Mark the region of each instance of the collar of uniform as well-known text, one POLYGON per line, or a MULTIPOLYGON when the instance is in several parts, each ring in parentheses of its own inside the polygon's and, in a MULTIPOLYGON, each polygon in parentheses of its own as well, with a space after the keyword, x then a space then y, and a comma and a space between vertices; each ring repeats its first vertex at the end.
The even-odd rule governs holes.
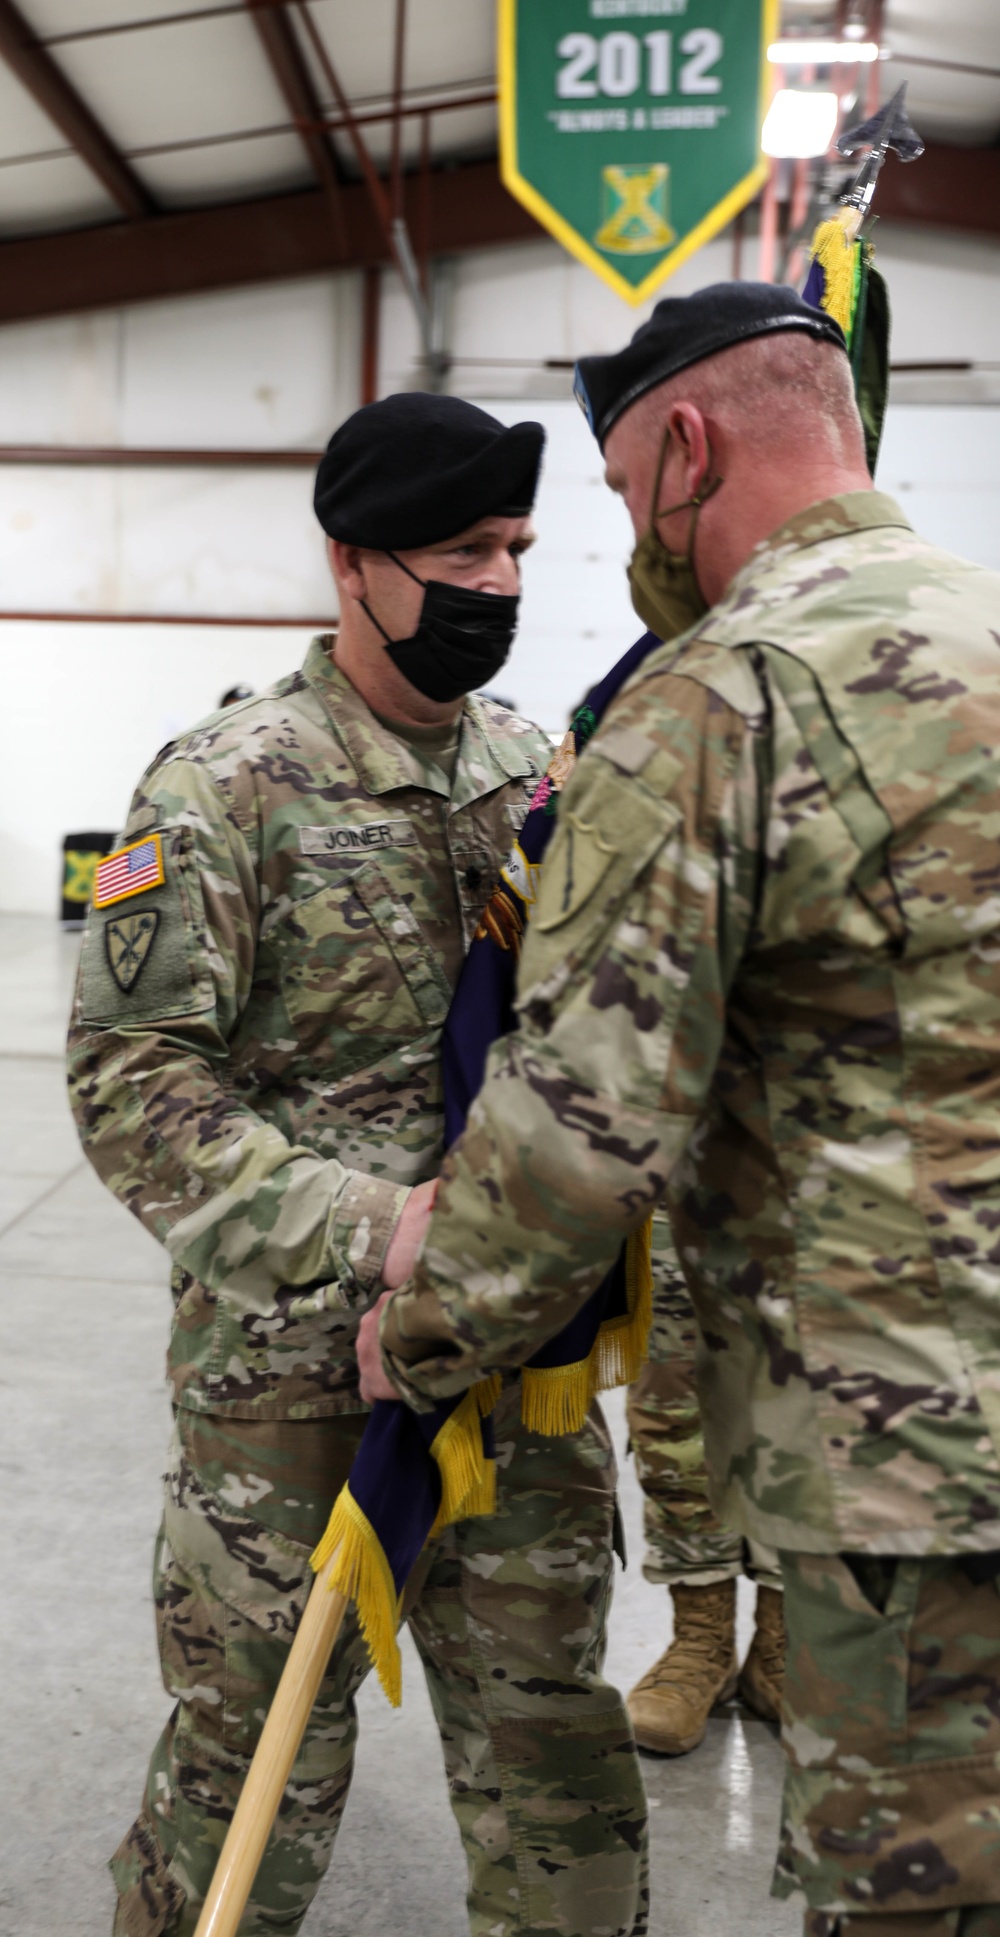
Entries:
POLYGON ((376 795, 406 786, 427 787, 426 777, 407 757, 407 750, 372 714, 364 700, 330 655, 336 635, 327 633, 312 639, 303 668, 303 675, 318 695, 367 792, 376 795))
POLYGON ((519 741, 502 735, 492 727, 485 709, 476 695, 468 695, 464 706, 459 752, 451 795, 451 811, 455 812, 477 798, 492 792, 512 779, 527 779, 537 774, 538 768, 519 741))
POLYGON ((895 501, 885 493, 860 491, 833 496, 801 511, 759 543, 719 599, 687 633, 651 651, 620 689, 620 697, 654 674, 664 671, 689 647, 718 644, 728 637, 726 627, 737 614, 745 621, 747 613, 757 607, 765 608, 777 580, 782 598, 788 595, 781 578, 783 562, 815 545, 872 530, 894 528, 909 532, 913 529, 895 501))
POLYGON ((757 545, 751 556, 732 581, 723 601, 728 604, 733 592, 755 579, 763 564, 770 563, 773 557, 792 551, 804 550, 813 545, 867 530, 888 527, 912 528, 895 501, 886 494, 873 491, 856 491, 835 496, 815 504, 798 513, 757 545))
POLYGON ((484 709, 474 695, 465 700, 454 780, 450 793, 392 732, 376 719, 355 687, 330 657, 334 634, 313 638, 303 668, 303 674, 319 696, 368 793, 376 795, 402 787, 415 787, 449 797, 451 813, 496 789, 512 778, 529 778, 537 770, 525 751, 492 730, 484 709))

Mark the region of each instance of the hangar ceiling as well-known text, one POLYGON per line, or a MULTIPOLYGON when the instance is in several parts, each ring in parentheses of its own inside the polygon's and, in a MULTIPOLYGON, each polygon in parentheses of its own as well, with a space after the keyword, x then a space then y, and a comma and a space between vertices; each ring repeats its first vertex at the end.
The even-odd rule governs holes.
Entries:
MULTIPOLYGON (((495 0, 215 0, 0 0, 0 320, 351 264, 368 266, 394 259, 393 218, 403 217, 419 264, 434 254, 537 234, 533 221, 502 190, 496 172, 495 0)), ((992 0, 785 0, 781 22, 787 33, 839 29, 850 16, 865 20, 884 50, 875 82, 884 98, 906 79, 911 115, 930 146, 893 208, 890 170, 884 212, 997 232, 1000 227, 1000 8, 992 0)))

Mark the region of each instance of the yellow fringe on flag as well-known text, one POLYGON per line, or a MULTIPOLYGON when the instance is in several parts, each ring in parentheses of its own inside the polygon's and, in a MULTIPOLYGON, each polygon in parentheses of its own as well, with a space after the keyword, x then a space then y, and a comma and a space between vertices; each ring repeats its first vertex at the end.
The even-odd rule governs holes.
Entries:
POLYGON ((372 1526, 351 1495, 345 1483, 334 1506, 325 1534, 309 1559, 314 1572, 319 1573, 336 1550, 340 1550, 328 1584, 355 1604, 364 1638, 383 1689, 392 1706, 400 1707, 402 1696, 401 1658, 396 1636, 400 1615, 400 1606, 389 1565, 372 1526))
POLYGON ((430 1538, 436 1537, 445 1527, 465 1518, 494 1512, 496 1508, 496 1464, 484 1456, 480 1421, 495 1407, 501 1388, 500 1375, 493 1375, 469 1389, 436 1435, 429 1449, 439 1469, 441 1481, 441 1500, 430 1538))
POLYGON ((859 263, 855 246, 858 228, 858 210, 845 206, 834 216, 817 227, 812 242, 812 254, 824 270, 825 284, 823 307, 840 326, 849 345, 857 298, 859 263))
MULTIPOLYGON (((317 1575, 339 1548, 328 1584, 355 1604, 364 1638, 384 1691, 392 1706, 400 1706, 402 1693, 401 1658, 396 1638, 401 1608, 389 1565, 375 1530, 345 1484, 335 1504, 325 1531, 309 1562, 317 1575)), ((429 1538, 436 1537, 444 1527, 467 1517, 493 1514, 496 1510, 496 1461, 483 1456, 481 1419, 494 1409, 503 1383, 497 1373, 471 1387, 434 1439, 430 1450, 440 1470, 443 1497, 429 1538)))
MULTIPOLYGON (((582 1430, 593 1394, 634 1379, 645 1357, 652 1311, 651 1220, 629 1238, 626 1250, 627 1315, 604 1323, 588 1359, 569 1366, 522 1369, 522 1420, 529 1429, 550 1437, 582 1430)), ((372 1525, 345 1485, 336 1501, 324 1534, 309 1560, 317 1575, 336 1554, 328 1585, 355 1604, 362 1633, 385 1694, 393 1706, 400 1706, 402 1694, 401 1658, 396 1638, 401 1608, 388 1562, 372 1525)), ((502 1389, 501 1376, 494 1373, 468 1390, 437 1434, 430 1449, 439 1469, 443 1493, 430 1538, 458 1520, 496 1512, 496 1462, 483 1454, 481 1422, 496 1406, 502 1389)))
POLYGON ((500 1398, 502 1390, 502 1376, 496 1372, 477 1382, 472 1389, 476 1396, 481 1416, 486 1417, 494 1410, 500 1398))
POLYGON ((646 1358, 652 1315, 652 1223, 651 1218, 627 1240, 625 1266, 628 1313, 603 1323, 588 1359, 567 1365, 541 1368, 525 1365, 522 1369, 521 1419, 527 1429, 545 1436, 558 1436, 582 1430, 592 1398, 600 1391, 633 1382, 646 1358))
POLYGON ((524 1365, 521 1374, 521 1420, 527 1429, 545 1436, 560 1436, 582 1430, 592 1397, 591 1370, 595 1355, 593 1351, 588 1359, 567 1365, 541 1368, 524 1365))
POLYGON ((596 1362, 592 1388, 594 1393, 630 1383, 636 1378, 646 1358, 653 1313, 652 1222, 651 1218, 628 1238, 625 1261, 628 1316, 609 1320, 601 1327, 592 1357, 596 1362))

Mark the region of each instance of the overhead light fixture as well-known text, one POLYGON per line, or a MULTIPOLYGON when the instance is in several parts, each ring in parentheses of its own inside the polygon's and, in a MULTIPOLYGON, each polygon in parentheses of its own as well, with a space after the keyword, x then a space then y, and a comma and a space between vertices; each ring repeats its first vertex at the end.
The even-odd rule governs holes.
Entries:
POLYGON ((767 56, 770 63, 786 66, 811 65, 823 66, 839 64, 872 63, 879 59, 880 50, 876 43, 869 41, 805 39, 807 38, 778 40, 768 47, 767 56))
POLYGON ((836 131, 839 115, 839 101, 836 93, 782 88, 775 94, 764 122, 761 139, 763 151, 774 158, 813 158, 827 153, 836 131))

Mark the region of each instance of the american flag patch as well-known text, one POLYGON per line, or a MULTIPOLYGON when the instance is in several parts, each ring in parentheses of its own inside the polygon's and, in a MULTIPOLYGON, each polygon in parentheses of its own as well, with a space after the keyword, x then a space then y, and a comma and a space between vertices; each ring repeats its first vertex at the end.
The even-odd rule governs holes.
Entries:
POLYGON ((161 884, 165 879, 160 834, 155 834, 113 852, 101 861, 96 870, 93 900, 94 907, 100 909, 161 884))

